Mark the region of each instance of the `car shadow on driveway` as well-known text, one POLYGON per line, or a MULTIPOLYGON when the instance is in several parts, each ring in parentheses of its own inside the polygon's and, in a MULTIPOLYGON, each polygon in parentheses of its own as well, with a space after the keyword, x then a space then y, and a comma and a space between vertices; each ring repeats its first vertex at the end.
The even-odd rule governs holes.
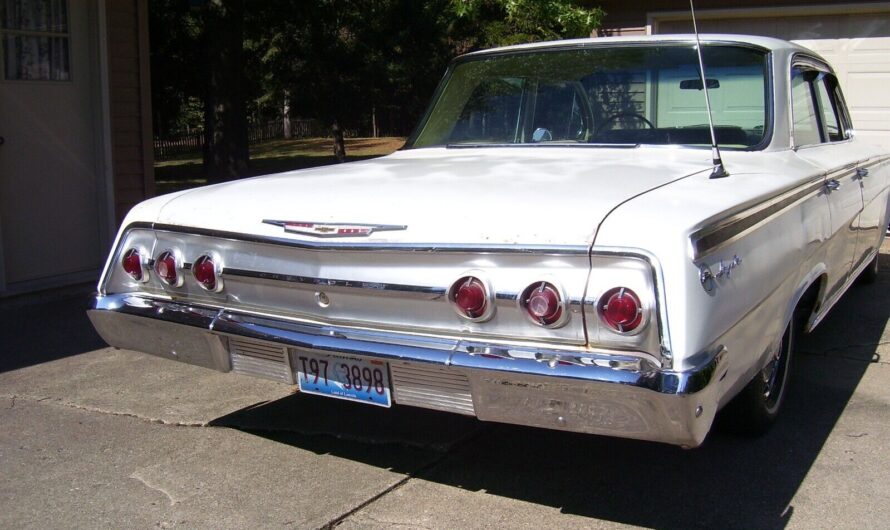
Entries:
POLYGON ((415 470, 398 469, 421 480, 557 508, 564 513, 653 528, 729 527, 734 528, 781 528, 787 525, 794 513, 793 499, 871 363, 880 361, 878 346, 890 315, 890 255, 883 254, 880 278, 875 285, 853 287, 815 332, 800 339, 794 359, 792 381, 783 414, 771 431, 759 438, 741 438, 716 430, 697 450, 685 450, 668 445, 497 424, 485 424, 470 418, 397 407, 389 411, 311 396, 297 395, 234 413, 214 421, 214 425, 232 427, 318 453, 329 453, 384 467, 393 460, 374 457, 374 452, 358 448, 368 443, 393 444, 411 452, 424 447, 434 463, 415 470))

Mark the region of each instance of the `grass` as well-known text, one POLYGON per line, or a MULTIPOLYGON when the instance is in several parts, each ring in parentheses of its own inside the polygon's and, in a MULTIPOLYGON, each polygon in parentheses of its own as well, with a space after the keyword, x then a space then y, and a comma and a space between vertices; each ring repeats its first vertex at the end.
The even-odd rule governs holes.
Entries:
MULTIPOLYGON (((250 168, 245 177, 327 165, 337 163, 333 153, 333 144, 331 138, 315 138, 294 140, 274 140, 250 146, 250 168)), ((169 160, 157 161, 154 166, 157 195, 204 185, 207 181, 200 154, 195 153, 181 156, 169 160)), ((405 138, 387 137, 385 138, 351 138, 346 140, 347 161, 363 160, 389 154, 400 148, 404 144, 405 138)))

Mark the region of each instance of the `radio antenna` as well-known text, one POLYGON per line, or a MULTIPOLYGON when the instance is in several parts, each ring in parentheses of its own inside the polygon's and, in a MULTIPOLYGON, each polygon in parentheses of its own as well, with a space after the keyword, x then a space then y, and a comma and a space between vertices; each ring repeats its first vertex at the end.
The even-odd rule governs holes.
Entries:
POLYGON ((696 46, 701 78, 704 92, 710 132, 712 143, 712 161, 714 168, 710 178, 712 179, 728 177, 729 173, 725 169, 719 149, 716 137, 711 108, 707 81, 702 53, 702 49, 696 22, 693 0, 690 0, 690 7, 693 25, 696 41, 696 46))

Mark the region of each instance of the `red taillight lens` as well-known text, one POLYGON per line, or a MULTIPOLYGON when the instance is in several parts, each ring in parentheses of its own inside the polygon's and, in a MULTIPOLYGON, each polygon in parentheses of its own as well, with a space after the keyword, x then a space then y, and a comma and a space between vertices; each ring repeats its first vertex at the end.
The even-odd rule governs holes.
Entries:
POLYGON ((457 311, 460 315, 472 320, 481 318, 485 316, 489 309, 488 293, 485 284, 478 278, 471 276, 467 276, 459 279, 454 283, 449 291, 449 298, 457 311))
POLYGON ((639 297, 630 289, 621 287, 609 290, 602 297, 599 306, 599 312, 604 322, 617 331, 625 333, 630 332, 639 327, 643 320, 643 311, 639 297))
POLYGON ((165 251, 155 260, 155 271, 162 280, 167 284, 176 286, 179 282, 176 257, 172 251, 165 251))
POLYGON ((564 311, 564 307, 559 290, 552 284, 548 282, 541 282, 530 285, 521 295, 520 303, 532 320, 537 323, 546 326, 550 326, 557 323, 563 317, 564 311))
POLYGON ((203 255, 196 260, 192 266, 194 277, 203 288, 211 291, 216 289, 218 282, 216 265, 211 257, 207 255, 203 255))
POLYGON ((138 249, 132 248, 125 253, 122 259, 122 267, 135 281, 143 281, 145 277, 145 272, 143 268, 143 259, 138 249))
POLYGON ((550 282, 537 282, 527 286, 520 296, 519 302, 526 313, 534 322, 543 326, 552 326, 560 322, 565 314, 565 307, 559 289, 550 282))

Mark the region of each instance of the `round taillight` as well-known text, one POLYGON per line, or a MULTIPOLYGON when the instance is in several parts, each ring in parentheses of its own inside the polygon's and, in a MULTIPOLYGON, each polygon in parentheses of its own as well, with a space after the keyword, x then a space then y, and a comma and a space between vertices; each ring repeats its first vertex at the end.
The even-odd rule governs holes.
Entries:
POLYGON ((178 272, 178 265, 176 256, 173 251, 168 250, 161 253, 155 261, 154 269, 158 276, 166 284, 174 286, 179 286, 181 282, 178 272))
POLYGON ((643 314, 642 305, 639 298, 632 290, 622 287, 609 290, 602 296, 599 305, 599 312, 602 319, 605 323, 615 330, 624 333, 630 332, 638 328, 643 320, 643 314))
POLYGON ((564 303, 559 289, 550 282, 536 282, 525 289, 520 296, 520 304, 532 321, 543 326, 553 326, 561 321, 565 313, 564 303))
POLYGON ((148 278, 143 265, 143 257, 137 248, 130 248, 124 255, 121 262, 123 268, 128 275, 135 280, 141 282, 148 278))
POLYGON ((194 263, 192 267, 193 274, 200 286, 207 290, 212 291, 216 290, 219 284, 217 273, 217 266, 212 257, 208 255, 201 255, 194 263))
POLYGON ((492 307, 489 298, 488 289, 483 281, 476 277, 472 276, 465 276, 455 281, 448 293, 449 300, 459 315, 470 320, 477 321, 483 320, 490 316, 492 307))

